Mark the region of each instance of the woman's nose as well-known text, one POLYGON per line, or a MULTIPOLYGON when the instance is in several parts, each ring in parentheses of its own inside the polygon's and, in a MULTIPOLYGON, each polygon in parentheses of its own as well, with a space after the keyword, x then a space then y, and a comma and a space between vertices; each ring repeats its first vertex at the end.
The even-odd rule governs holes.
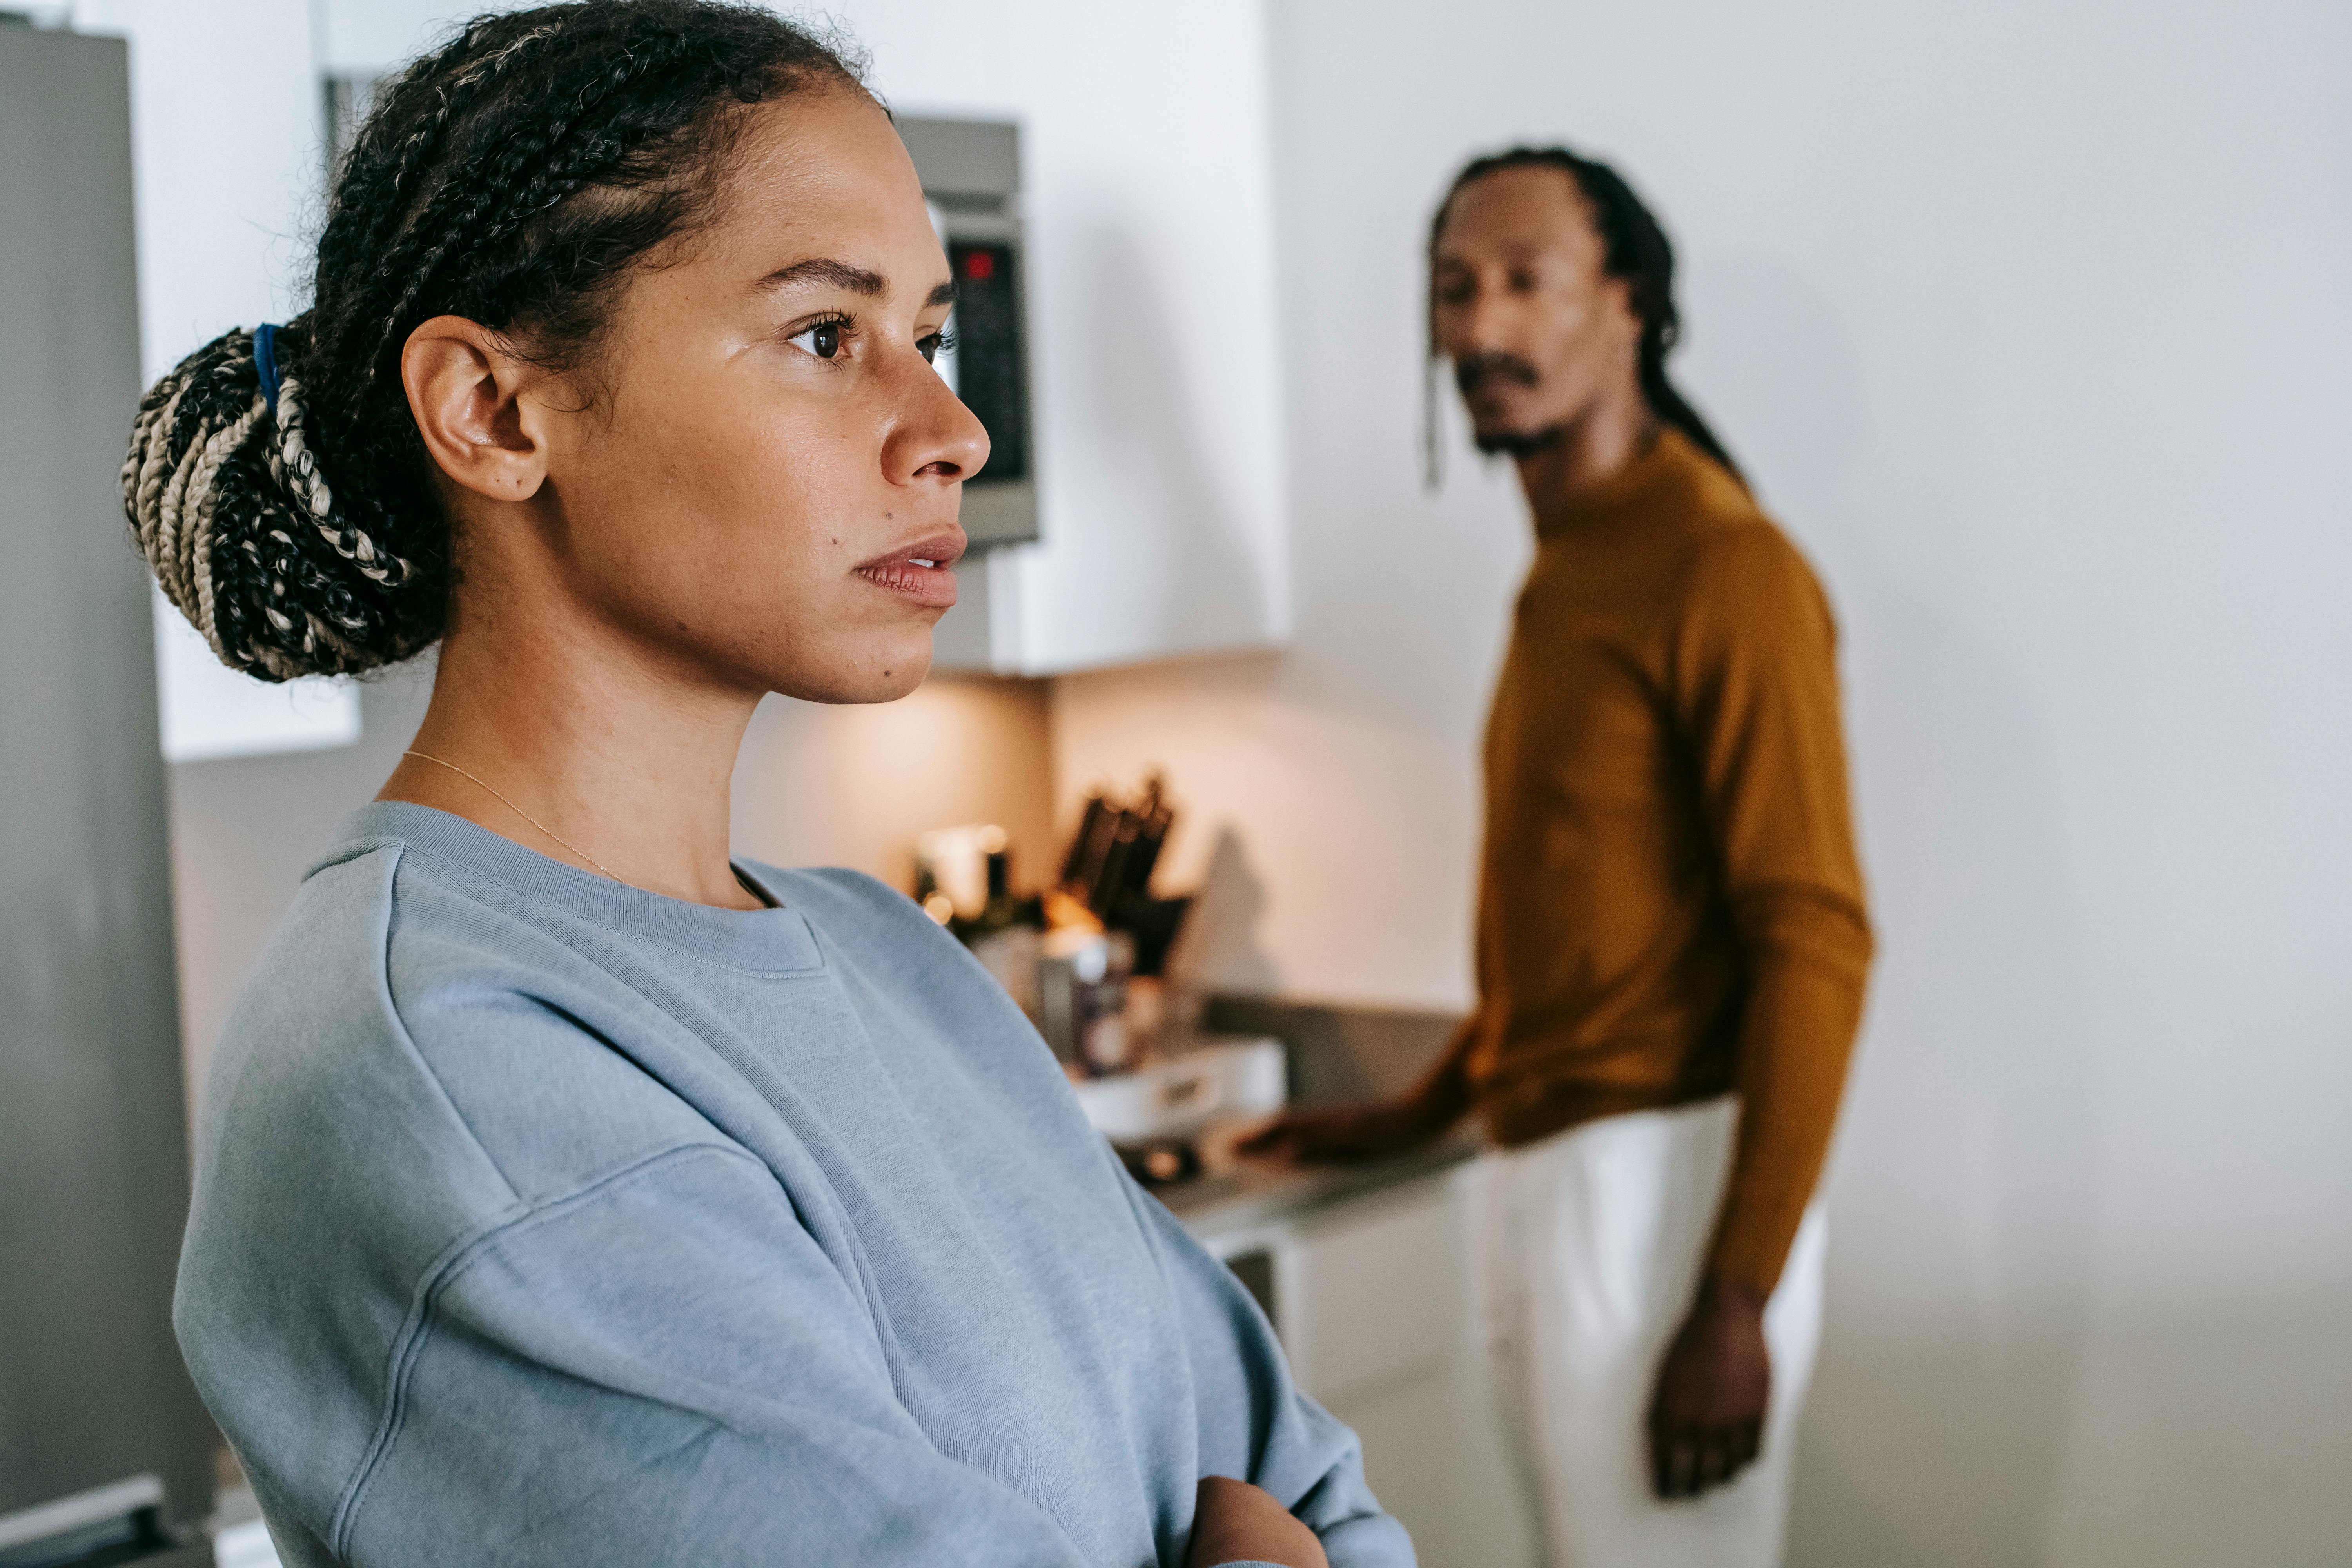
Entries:
POLYGON ((894 432, 885 454, 886 464, 894 481, 932 478, 953 483, 974 477, 986 463, 991 450, 990 437, 982 423, 928 363, 919 362, 909 371, 909 407, 894 432))

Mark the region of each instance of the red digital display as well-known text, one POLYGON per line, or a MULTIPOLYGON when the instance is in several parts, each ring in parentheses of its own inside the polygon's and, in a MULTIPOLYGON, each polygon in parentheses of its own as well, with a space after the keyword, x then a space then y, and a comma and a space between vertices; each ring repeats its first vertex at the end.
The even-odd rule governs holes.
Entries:
POLYGON ((963 275, 967 279, 984 280, 992 278, 994 270, 994 257, 989 250, 976 248, 968 252, 963 260, 963 275))

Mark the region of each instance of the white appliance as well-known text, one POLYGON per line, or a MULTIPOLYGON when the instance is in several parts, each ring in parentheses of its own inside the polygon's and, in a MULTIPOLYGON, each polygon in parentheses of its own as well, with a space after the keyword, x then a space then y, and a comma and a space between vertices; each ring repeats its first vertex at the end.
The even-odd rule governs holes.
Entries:
POLYGON ((1214 1122, 1265 1118, 1283 1110, 1287 1097, 1286 1055, 1282 1041, 1269 1037, 1208 1042, 1158 1060, 1136 1071, 1077 1081, 1076 1093, 1091 1125, 1115 1143, 1134 1143, 1190 1136, 1214 1122))

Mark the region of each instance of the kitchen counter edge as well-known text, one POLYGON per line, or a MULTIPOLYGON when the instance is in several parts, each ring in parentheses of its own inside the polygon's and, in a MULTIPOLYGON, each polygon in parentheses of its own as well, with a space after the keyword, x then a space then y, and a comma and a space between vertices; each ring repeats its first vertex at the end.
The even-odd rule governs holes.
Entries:
POLYGON ((1446 1173, 1478 1157, 1487 1146, 1475 1133, 1460 1132, 1404 1154, 1362 1163, 1293 1165, 1252 1161, 1218 1173, 1153 1190, 1153 1194, 1197 1240, 1213 1249, 1218 1238, 1297 1222, 1329 1209, 1446 1173))

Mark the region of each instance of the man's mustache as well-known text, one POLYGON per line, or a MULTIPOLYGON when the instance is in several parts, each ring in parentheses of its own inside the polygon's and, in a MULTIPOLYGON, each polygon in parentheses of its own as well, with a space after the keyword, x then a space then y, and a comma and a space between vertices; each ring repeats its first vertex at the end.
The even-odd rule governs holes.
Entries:
POLYGON ((1540 381, 1540 374, 1532 363, 1514 354, 1495 350, 1459 356, 1454 363, 1454 378, 1458 390, 1465 396, 1470 395, 1491 379, 1498 379, 1531 388, 1540 381))

